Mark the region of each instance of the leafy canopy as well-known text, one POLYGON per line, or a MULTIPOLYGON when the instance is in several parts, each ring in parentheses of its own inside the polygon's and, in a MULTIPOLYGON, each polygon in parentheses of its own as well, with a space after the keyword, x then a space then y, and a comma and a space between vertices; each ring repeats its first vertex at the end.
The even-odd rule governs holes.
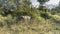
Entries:
POLYGON ((50 1, 48 0, 39 0, 37 1, 41 4, 45 4, 43 3, 50 1))

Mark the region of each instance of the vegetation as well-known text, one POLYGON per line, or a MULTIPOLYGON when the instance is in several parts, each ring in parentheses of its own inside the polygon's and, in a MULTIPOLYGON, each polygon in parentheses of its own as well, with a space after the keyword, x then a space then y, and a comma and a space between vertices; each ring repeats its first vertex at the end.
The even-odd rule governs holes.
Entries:
POLYGON ((12 0, 10 1, 10 0, 0 0, 0 34, 60 34, 60 12, 59 12, 59 9, 60 7, 59 7, 60 5, 55 8, 53 8, 49 11, 49 9, 46 8, 46 6, 43 6, 45 2, 49 1, 49 0, 37 0, 41 4, 38 9, 32 6, 31 6, 32 4, 31 4, 30 0, 12 0), (31 17, 30 20, 29 19, 28 20, 21 16, 29 16, 31 17), (56 8, 57 10, 55 11, 56 8), (58 8, 58 9, 57 9, 58 8), (21 18, 20 18, 21 17, 21 18))

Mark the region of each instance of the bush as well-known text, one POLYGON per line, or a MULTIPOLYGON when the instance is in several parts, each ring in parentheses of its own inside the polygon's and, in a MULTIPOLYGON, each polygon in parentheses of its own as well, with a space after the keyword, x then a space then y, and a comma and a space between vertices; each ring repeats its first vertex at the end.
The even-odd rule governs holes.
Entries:
POLYGON ((52 15, 52 18, 51 19, 56 23, 60 23, 60 16, 56 15, 52 15))
POLYGON ((51 18, 50 13, 46 12, 44 12, 40 14, 40 16, 46 19, 50 19, 51 18))
POLYGON ((14 19, 10 14, 6 16, 5 17, 1 15, 0 16, 0 26, 3 26, 1 25, 5 26, 9 26, 16 23, 16 16, 14 19))

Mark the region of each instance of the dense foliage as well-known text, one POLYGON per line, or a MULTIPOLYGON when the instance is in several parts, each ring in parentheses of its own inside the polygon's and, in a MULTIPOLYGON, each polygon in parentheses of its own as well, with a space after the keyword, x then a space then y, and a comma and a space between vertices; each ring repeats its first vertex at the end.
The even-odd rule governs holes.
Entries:
POLYGON ((45 3, 48 2, 49 0, 37 0, 40 3, 40 6, 38 8, 36 8, 32 6, 31 2, 30 2, 30 0, 0 0, 0 34, 60 34, 60 10, 59 9, 60 9, 60 5, 56 7, 56 8, 48 9, 48 7, 44 6, 45 3), (30 18, 30 19, 26 19, 28 15, 28 18, 30 18), (31 18, 30 17, 31 17, 31 18))

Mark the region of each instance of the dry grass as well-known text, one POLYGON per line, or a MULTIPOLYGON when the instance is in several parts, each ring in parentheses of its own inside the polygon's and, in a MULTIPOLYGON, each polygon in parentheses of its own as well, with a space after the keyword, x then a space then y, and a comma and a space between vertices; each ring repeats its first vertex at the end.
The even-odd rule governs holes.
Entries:
MULTIPOLYGON (((46 20, 40 17, 41 18, 40 21, 34 20, 36 19, 29 21, 31 22, 25 21, 27 22, 21 21, 15 23, 16 20, 14 19, 12 19, 11 15, 10 17, 6 17, 0 18, 1 19, 0 22, 0 34, 60 34, 60 24, 55 23, 53 20, 48 20, 50 19, 46 20), (9 21, 9 22, 6 22, 6 20, 9 21), (2 23, 2 27, 1 25, 2 23), (11 21, 12 22, 10 22, 10 21, 11 21), (14 22, 14 23, 13 24, 13 22, 14 22), (8 23, 8 24, 7 25, 7 23, 8 23)), ((56 16, 53 16, 54 20, 55 18, 54 17, 56 16)), ((0 17, 2 17, 1 15, 0 17)), ((59 17, 55 17, 57 18, 59 17)), ((58 20, 59 19, 57 19, 57 20, 58 20)))
POLYGON ((60 34, 60 30, 56 30, 56 26, 55 23, 47 23, 47 22, 46 23, 37 22, 36 20, 35 22, 31 22, 30 24, 27 22, 27 23, 19 23, 19 24, 14 24, 14 25, 12 25, 10 27, 4 26, 4 27, 0 28, 0 34, 55 34, 56 33, 56 34, 60 34), (28 23, 28 24, 27 24, 28 23))

